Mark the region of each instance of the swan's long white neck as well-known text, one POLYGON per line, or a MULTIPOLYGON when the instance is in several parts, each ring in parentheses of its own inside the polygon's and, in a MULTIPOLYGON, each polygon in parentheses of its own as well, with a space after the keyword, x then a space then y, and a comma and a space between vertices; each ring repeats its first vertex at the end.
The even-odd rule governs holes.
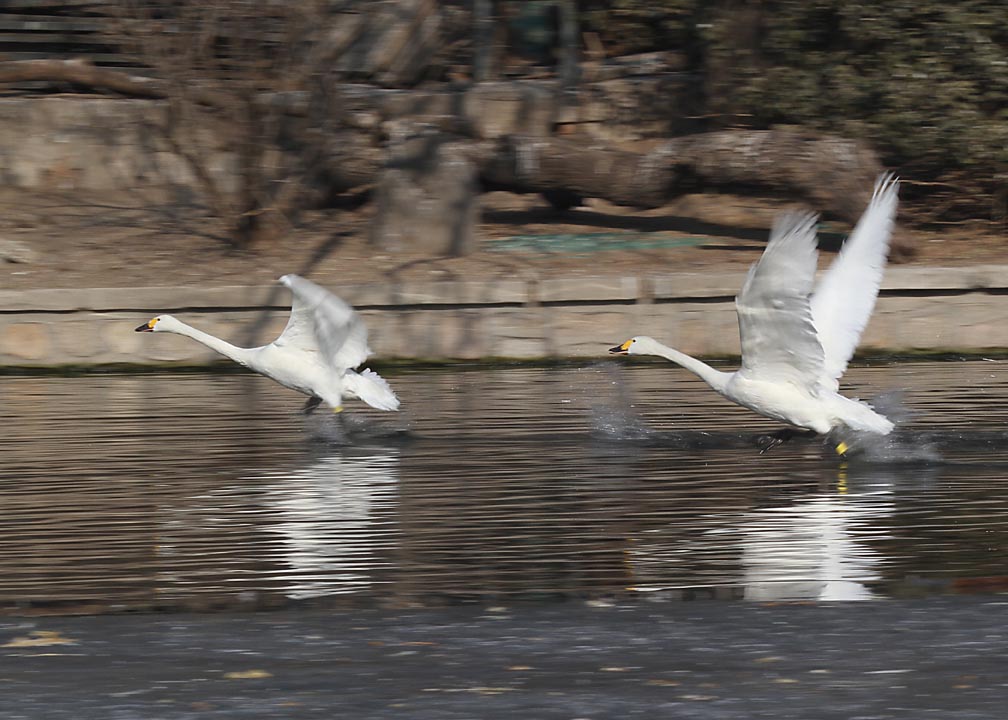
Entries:
POLYGON ((165 331, 186 336, 233 360, 238 363, 247 366, 252 355, 253 351, 245 348, 241 348, 177 320, 176 319, 171 328, 165 331))
POLYGON ((719 393, 724 391, 732 374, 718 370, 700 360, 650 339, 647 345, 638 349, 637 352, 657 355, 677 364, 698 376, 719 393))

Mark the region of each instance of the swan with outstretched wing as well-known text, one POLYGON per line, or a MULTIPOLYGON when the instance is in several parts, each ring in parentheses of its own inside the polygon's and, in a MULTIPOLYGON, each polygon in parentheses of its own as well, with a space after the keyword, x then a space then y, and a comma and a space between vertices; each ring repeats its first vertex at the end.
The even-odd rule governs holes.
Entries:
POLYGON ((309 413, 322 402, 337 412, 341 411, 343 397, 355 397, 378 409, 391 411, 399 408, 399 400, 386 381, 370 369, 355 371, 371 354, 367 341, 367 330, 362 320, 350 305, 317 284, 293 274, 280 277, 280 282, 291 290, 293 297, 291 314, 283 333, 271 344, 253 348, 241 348, 186 324, 171 315, 159 315, 137 328, 136 332, 169 332, 186 336, 247 367, 274 380, 280 384, 309 396, 304 410, 309 413))
POLYGON ((788 213, 776 220, 762 257, 750 270, 736 299, 741 345, 741 367, 735 372, 722 372, 697 359, 666 346, 647 336, 634 337, 609 351, 618 354, 649 354, 663 357, 695 373, 722 396, 765 416, 822 434, 841 428, 884 435, 892 431, 894 423, 865 403, 838 394, 839 383, 874 308, 882 277, 898 203, 898 181, 890 174, 878 179, 871 201, 841 251, 813 291, 817 261, 816 216, 809 213, 788 213))

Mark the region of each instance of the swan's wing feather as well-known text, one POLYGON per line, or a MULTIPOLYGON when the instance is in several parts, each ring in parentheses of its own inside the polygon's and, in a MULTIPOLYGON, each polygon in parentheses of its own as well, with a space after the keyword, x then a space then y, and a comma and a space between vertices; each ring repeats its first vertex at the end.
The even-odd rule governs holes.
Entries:
POLYGON ((874 308, 885 266, 898 203, 898 180, 890 173, 878 178, 871 201, 835 260, 823 276, 810 301, 812 313, 825 354, 824 375, 835 385, 844 372, 874 308))
POLYGON ((349 304, 318 285, 296 275, 284 275, 280 281, 291 290, 294 298, 291 315, 285 330, 274 343, 279 346, 287 345, 310 352, 318 352, 326 363, 340 371, 358 366, 370 356, 370 350, 367 344, 367 330, 362 320, 349 304))
MULTIPOLYGON (((319 352, 318 342, 316 341, 311 306, 298 294, 292 291, 292 305, 289 319, 283 331, 273 344, 279 347, 288 347, 307 352, 319 352)), ((289 279, 293 276, 287 275, 280 279, 284 285, 290 286, 289 279)))
POLYGON ((740 332, 743 372, 760 378, 791 382, 803 387, 815 387, 823 368, 823 350, 817 338, 808 299, 813 284, 817 260, 815 227, 818 217, 809 213, 787 213, 775 221, 766 249, 758 262, 752 266, 736 300, 740 332))

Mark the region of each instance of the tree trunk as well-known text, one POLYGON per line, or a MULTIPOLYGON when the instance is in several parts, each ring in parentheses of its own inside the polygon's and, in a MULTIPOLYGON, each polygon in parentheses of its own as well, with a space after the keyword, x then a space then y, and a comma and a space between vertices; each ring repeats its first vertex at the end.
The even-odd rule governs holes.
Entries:
POLYGON ((407 125, 398 129, 390 143, 388 160, 380 174, 375 193, 377 213, 371 229, 371 241, 380 248, 394 251, 409 248, 440 256, 469 254, 477 246, 475 229, 479 214, 477 170, 471 156, 471 143, 429 127, 407 125))
POLYGON ((804 198, 816 209, 852 222, 862 214, 881 166, 875 154, 860 142, 841 138, 804 134, 790 130, 736 130, 690 135, 672 139, 650 152, 641 154, 600 146, 587 146, 571 139, 510 137, 498 144, 497 151, 480 162, 481 176, 489 187, 527 192, 554 193, 563 191, 586 197, 601 198, 620 205, 642 208, 660 207, 674 197, 702 186, 724 190, 759 189, 804 198))
POLYGON ((480 166, 481 177, 488 188, 556 194, 566 192, 585 197, 601 198, 617 204, 642 208, 660 207, 674 194, 675 166, 662 155, 640 154, 599 146, 589 146, 567 139, 512 136, 500 140, 493 155, 484 158, 480 166))
POLYGON ((803 197, 815 208, 852 222, 859 218, 870 197, 875 180, 883 170, 875 152, 859 141, 833 136, 812 134, 794 128, 777 128, 768 131, 729 130, 678 137, 670 140, 658 151, 676 163, 683 172, 693 175, 705 185, 721 189, 754 188, 803 197))

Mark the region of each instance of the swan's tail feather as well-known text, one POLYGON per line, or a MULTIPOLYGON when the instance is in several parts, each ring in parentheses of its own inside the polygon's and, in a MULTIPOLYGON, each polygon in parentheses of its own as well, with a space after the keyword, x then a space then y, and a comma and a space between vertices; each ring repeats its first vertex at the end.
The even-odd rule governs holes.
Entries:
POLYGON ((398 410, 400 403, 391 387, 380 375, 369 369, 365 369, 360 374, 349 369, 344 376, 344 390, 371 406, 381 410, 391 411, 398 410))
POLYGON ((853 430, 883 435, 887 435, 894 429, 895 425, 890 419, 876 411, 872 406, 865 402, 848 398, 844 398, 847 402, 848 409, 843 415, 843 424, 853 430))

